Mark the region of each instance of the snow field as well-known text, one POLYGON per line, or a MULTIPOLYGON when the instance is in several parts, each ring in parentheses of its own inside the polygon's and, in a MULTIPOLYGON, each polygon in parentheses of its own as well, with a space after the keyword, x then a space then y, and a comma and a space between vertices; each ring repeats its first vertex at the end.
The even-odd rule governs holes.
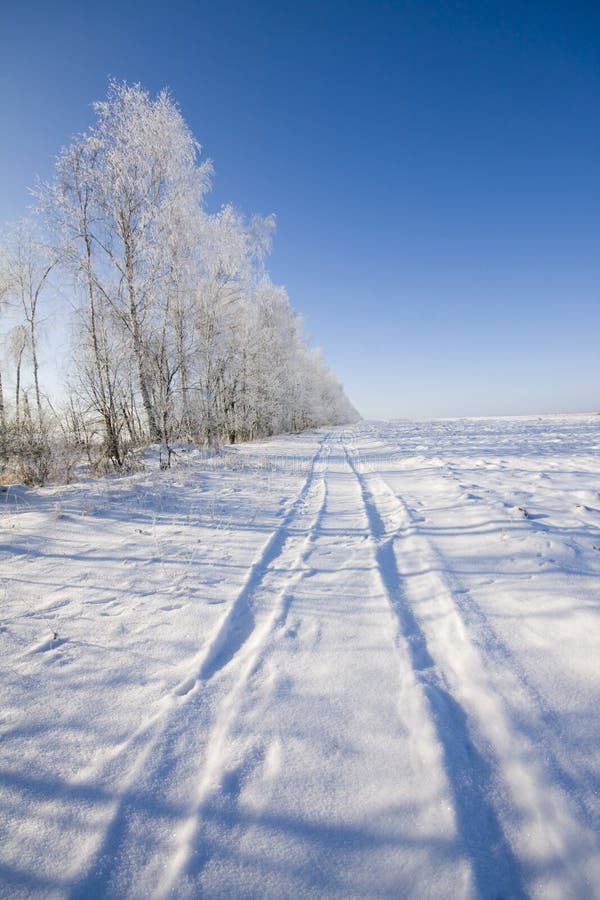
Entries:
POLYGON ((3 606, 0 630, 3 695, 0 711, 0 895, 10 897, 600 897, 598 590, 600 567, 600 426, 594 416, 524 419, 368 424, 239 447, 211 460, 181 452, 176 469, 32 492, 18 487, 1 496, 3 606))

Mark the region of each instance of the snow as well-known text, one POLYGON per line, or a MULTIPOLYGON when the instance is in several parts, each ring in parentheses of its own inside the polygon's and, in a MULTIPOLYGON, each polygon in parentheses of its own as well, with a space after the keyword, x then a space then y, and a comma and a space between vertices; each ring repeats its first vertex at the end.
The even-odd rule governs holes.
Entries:
POLYGON ((14 485, 0 494, 1 655, 0 756, 0 897, 334 897, 600 897, 600 579, 600 417, 558 417, 371 423, 243 445, 214 456, 180 446, 170 471, 160 471, 154 457, 140 474, 33 490, 14 485))

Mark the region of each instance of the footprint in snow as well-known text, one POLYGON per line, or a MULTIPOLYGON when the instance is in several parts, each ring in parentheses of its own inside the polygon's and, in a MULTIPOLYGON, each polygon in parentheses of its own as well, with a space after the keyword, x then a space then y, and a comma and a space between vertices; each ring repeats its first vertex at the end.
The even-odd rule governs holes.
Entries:
POLYGON ((174 694, 178 696, 185 696, 190 693, 195 686, 197 682, 195 678, 188 678, 179 685, 174 689, 174 694))
POLYGON ((267 778, 275 778, 280 771, 282 766, 282 748, 280 739, 276 738, 269 746, 265 754, 264 763, 264 773, 267 778))
POLYGON ((96 599, 92 599, 85 601, 88 605, 100 605, 111 604, 116 602, 116 598, 112 596, 107 597, 103 597, 96 599))
POLYGON ((68 641, 68 638, 60 638, 55 632, 47 638, 36 644, 27 651, 27 655, 32 655, 40 653, 46 653, 57 649, 68 641))

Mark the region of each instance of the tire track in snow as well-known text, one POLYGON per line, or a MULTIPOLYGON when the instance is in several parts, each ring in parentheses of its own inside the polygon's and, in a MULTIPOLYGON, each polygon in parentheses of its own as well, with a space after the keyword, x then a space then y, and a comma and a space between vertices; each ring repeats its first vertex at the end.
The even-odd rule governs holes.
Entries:
POLYGON ((478 893, 483 897, 508 895, 512 898, 526 898, 519 866, 500 824, 495 810, 489 799, 491 792, 491 775, 490 766, 471 741, 466 714, 449 692, 438 672, 429 650, 426 637, 408 603, 394 552, 394 535, 389 533, 371 490, 346 446, 346 459, 357 480, 373 543, 378 573, 384 592, 399 623, 400 635, 404 639, 415 676, 425 695, 436 733, 442 749, 446 775, 452 798, 459 832, 462 837, 478 893))
POLYGON ((501 698, 494 690, 477 649, 469 637, 455 597, 431 542, 419 532, 407 506, 376 473, 361 473, 348 452, 348 462, 357 477, 373 535, 380 574, 407 641, 415 672, 424 687, 447 762, 447 772, 455 800, 456 813, 471 859, 476 882, 482 896, 506 892, 512 897, 528 895, 530 891, 539 896, 589 896, 600 875, 596 840, 577 820, 568 798, 554 787, 530 739, 515 726, 501 698), (423 609, 418 618, 410 604, 423 609))
MULTIPOLYGON (((289 538, 291 526, 305 502, 314 482, 316 468, 322 457, 329 438, 328 434, 322 438, 317 452, 312 460, 308 475, 301 491, 287 513, 282 523, 270 536, 256 561, 252 564, 244 584, 236 599, 221 621, 216 634, 205 653, 194 682, 209 679, 230 662, 251 634, 255 626, 255 621, 252 605, 252 599, 269 569, 282 553, 285 545, 289 538)), ((186 693, 195 685, 186 678, 176 691, 180 693, 186 693)))
MULTIPOLYGON (((304 513, 317 478, 319 464, 325 455, 329 438, 328 432, 321 438, 302 488, 282 521, 265 542, 253 564, 238 595, 216 629, 216 634, 191 663, 189 672, 163 700, 160 709, 152 715, 126 740, 101 760, 105 771, 126 770, 125 779, 117 786, 118 798, 112 811, 101 843, 87 867, 86 874, 73 885, 70 896, 74 900, 115 895, 115 874, 118 894, 129 893, 136 878, 142 874, 147 877, 149 858, 161 853, 161 849, 152 838, 148 840, 146 858, 140 859, 135 844, 144 849, 139 822, 135 827, 136 834, 130 834, 132 818, 143 816, 140 782, 151 782, 152 773, 172 777, 169 763, 177 764, 174 732, 186 734, 190 757, 195 758, 203 745, 210 749, 214 735, 223 732, 222 719, 231 719, 231 688, 224 687, 224 699, 219 697, 216 682, 218 673, 226 674, 228 665, 238 658, 257 626, 253 601, 263 582, 296 535, 293 530, 294 521, 304 513), (209 727, 206 740, 193 741, 182 726, 183 718, 190 729, 196 728, 203 715, 209 716, 214 705, 216 721, 209 727), (120 859, 133 870, 124 876, 115 871, 120 859), (211 690, 210 703, 199 690, 201 684, 211 690), (124 846, 128 841, 135 847, 130 854, 124 846)), ((161 803, 155 795, 147 802, 166 819, 176 823, 185 815, 187 804, 161 803)), ((275 604, 275 612, 261 619, 256 644, 266 640, 281 618, 282 610, 275 604)), ((203 770, 202 785, 215 777, 219 761, 211 751, 203 770)), ((239 690, 251 675, 253 667, 247 665, 247 656, 233 685, 239 690)), ((91 765, 76 778, 77 783, 85 783, 92 774, 97 778, 97 765, 91 765)), ((299 529, 303 547, 310 538, 315 519, 304 536, 299 529)), ((147 895, 156 896, 156 876, 147 895)), ((284 584, 278 599, 285 598, 287 589, 284 584)), ((323 502, 321 497, 316 519, 322 510, 323 502)), ((250 651, 251 660, 257 654, 250 651)))
MULTIPOLYGON (((170 863, 152 896, 159 898, 177 896, 193 862, 193 874, 196 879, 210 858, 200 846, 203 813, 215 795, 223 786, 229 796, 240 794, 242 779, 264 762, 268 751, 265 747, 245 746, 232 767, 231 741, 235 723, 253 675, 260 669, 264 657, 272 643, 274 634, 285 625, 291 604, 294 589, 307 572, 306 566, 326 507, 327 489, 324 472, 320 472, 318 509, 310 514, 309 527, 297 531, 303 534, 300 548, 284 578, 282 585, 275 582, 276 601, 270 605, 256 632, 254 641, 249 641, 244 652, 237 651, 243 658, 235 676, 222 699, 206 745, 207 750, 194 798, 175 832, 170 863)), ((267 583, 274 562, 282 556, 290 537, 290 526, 300 513, 300 508, 314 484, 316 463, 322 456, 329 434, 324 439, 311 468, 310 484, 293 505, 276 540, 269 542, 262 564, 251 570, 244 591, 244 603, 249 606, 264 586, 270 595, 272 589, 267 583)), ((221 665, 208 667, 209 678, 224 666, 226 662, 221 665)), ((222 658, 219 651, 212 659, 219 662, 222 658)))
MULTIPOLYGON (((541 693, 530 681, 521 662, 502 639, 471 592, 453 572, 450 559, 444 554, 425 528, 418 525, 422 520, 419 510, 415 507, 416 499, 412 499, 412 507, 404 494, 401 501, 412 529, 427 545, 435 570, 444 573, 444 578, 456 606, 466 625, 476 633, 479 642, 485 646, 486 654, 495 660, 497 666, 510 671, 518 683, 518 690, 527 695, 530 707, 539 712, 538 719, 540 729, 543 733, 546 746, 555 742, 557 738, 557 726, 556 714, 547 704, 541 693)), ((451 481, 462 494, 457 500, 462 499, 464 492, 474 490, 478 509, 482 507, 489 511, 490 518, 500 510, 516 510, 516 505, 507 501, 504 495, 490 487, 473 481, 467 485, 451 463, 441 463, 435 475, 429 476, 444 482, 451 481)), ((545 543, 551 529, 526 516, 520 516, 509 521, 517 534, 530 532, 531 540, 535 541, 539 558, 544 555, 545 543)), ((556 760, 556 768, 560 779, 573 793, 581 787, 556 760)), ((561 561, 560 571, 576 575, 596 575, 593 571, 571 568, 561 561)), ((391 454, 399 448, 388 437, 385 443, 391 454)), ((580 548, 566 539, 562 545, 580 553, 580 548)), ((397 493, 380 474, 380 479, 398 500, 397 493)), ((589 817, 589 812, 583 804, 581 808, 582 815, 589 817)))
MULTIPOLYGON (((561 745, 567 738, 555 712, 548 704, 542 694, 532 683, 519 659, 502 639, 471 592, 452 571, 451 561, 419 526, 421 518, 418 510, 410 506, 405 495, 401 502, 384 477, 378 476, 386 487, 402 504, 411 528, 427 546, 432 569, 444 574, 444 580, 458 612, 467 628, 475 634, 479 646, 485 647, 486 656, 502 674, 506 693, 520 699, 521 706, 527 709, 519 716, 528 732, 536 731, 536 741, 544 746, 545 768, 553 773, 553 780, 565 789, 572 805, 577 807, 577 817, 591 833, 596 829, 596 822, 589 803, 590 798, 587 794, 589 787, 583 774, 578 778, 561 763, 561 745)), ((435 477, 442 479, 449 478, 464 490, 460 477, 455 473, 450 465, 445 464, 435 477)), ((470 488, 492 495, 498 506, 510 507, 498 492, 473 483, 470 488)), ((496 512, 492 502, 479 496, 477 500, 491 511, 496 512)), ((524 529, 528 528, 528 519, 523 519, 518 525, 524 529)))
MULTIPOLYGON (((181 852, 156 896, 181 897, 211 896, 328 897, 404 896, 411 877, 406 872, 429 858, 448 877, 462 898, 470 878, 468 865, 459 849, 440 763, 421 692, 405 660, 396 653, 394 619, 378 586, 373 585, 373 566, 367 519, 357 500, 357 487, 341 446, 323 480, 323 502, 307 538, 296 580, 282 594, 281 613, 252 663, 250 674, 222 721, 223 730, 212 745, 218 778, 199 792, 198 806, 181 829, 181 852), (300 646, 290 650, 288 619, 289 610, 295 610, 306 626, 300 646), (408 815, 422 834, 422 840, 407 835, 408 815), (271 692, 274 674, 286 684, 283 695, 271 692), (358 721, 368 728, 369 739, 352 733, 358 721), (314 699, 308 716, 297 713, 309 697, 314 699), (240 889, 240 876, 251 881, 246 893, 240 889), (365 879, 360 859, 373 874, 365 879), (357 789, 364 795, 361 806, 355 802, 357 789), (321 570, 327 573, 324 582, 314 578, 321 570), (333 582, 336 564, 343 578, 333 582), (348 606, 339 602, 349 588, 348 606), (344 656, 331 666, 341 649, 344 656), (332 591, 328 603, 327 577, 332 591)), ((438 883, 426 895, 445 896, 438 883)))

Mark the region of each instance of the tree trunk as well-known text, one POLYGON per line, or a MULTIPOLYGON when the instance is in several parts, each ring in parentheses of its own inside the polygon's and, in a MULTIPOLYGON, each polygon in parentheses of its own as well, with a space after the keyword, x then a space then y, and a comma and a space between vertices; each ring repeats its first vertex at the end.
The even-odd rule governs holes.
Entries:
POLYGON ((22 354, 19 354, 17 361, 16 370, 15 404, 15 424, 17 432, 19 431, 20 423, 20 394, 21 372, 21 364, 22 354))
POLYGON ((94 280, 90 236, 85 232, 84 237, 86 249, 86 270, 89 317, 89 325, 92 342, 100 411, 105 428, 105 437, 107 452, 113 463, 120 467, 122 463, 121 451, 118 431, 115 426, 112 392, 110 388, 110 378, 106 370, 100 345, 95 301, 94 296, 94 280))
POLYGON ((39 367, 37 355, 37 349, 35 333, 35 319, 33 314, 30 320, 30 334, 32 361, 34 381, 34 386, 39 428, 43 429, 43 416, 39 380, 39 367))
POLYGON ((152 402, 144 358, 141 330, 137 312, 132 255, 127 237, 125 237, 126 271, 127 288, 129 297, 129 314, 134 356, 136 361, 138 383, 149 430, 150 440, 154 443, 160 443, 163 437, 162 432, 157 420, 152 402))
POLYGON ((3 389, 2 375, 0 370, 0 428, 1 434, 0 436, 3 440, 6 429, 6 420, 3 389))

